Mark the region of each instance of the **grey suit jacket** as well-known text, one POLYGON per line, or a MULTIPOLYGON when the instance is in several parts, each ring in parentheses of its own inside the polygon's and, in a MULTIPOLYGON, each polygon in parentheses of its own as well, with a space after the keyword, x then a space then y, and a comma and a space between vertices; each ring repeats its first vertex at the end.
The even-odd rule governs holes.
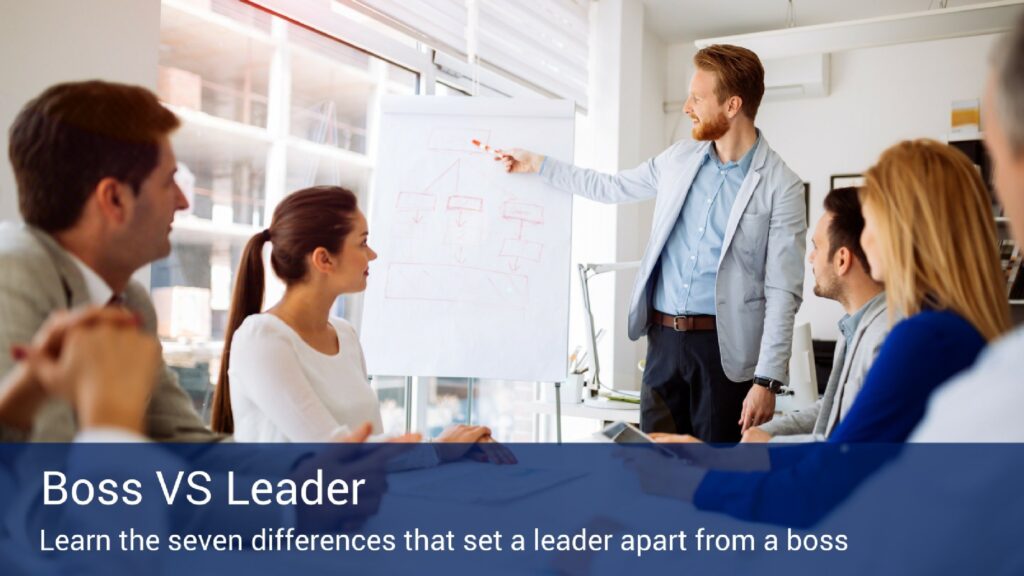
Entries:
POLYGON ((864 380, 887 336, 890 328, 885 297, 884 292, 869 302, 851 340, 850 350, 846 349, 845 338, 840 337, 837 343, 831 375, 823 396, 811 406, 788 414, 762 425, 761 429, 773 435, 771 442, 801 442, 820 441, 826 439, 848 412, 861 388, 864 380))
MULTIPOLYGON (((72 308, 89 304, 87 288, 79 270, 72 259, 49 234, 25 225, 4 222, 0 228, 0 347, 0 375, 6 375, 13 366, 13 361, 7 352, 12 344, 27 343, 53 311, 72 308)), ((151 396, 146 417, 146 433, 152 440, 175 442, 214 441, 223 438, 206 428, 187 395, 180 387, 175 376, 161 361, 158 379, 151 396)), ((40 410, 30 439, 38 441, 71 441, 78 427, 69 403, 52 399, 40 410)), ((125 306, 141 314, 146 332, 156 333, 156 315, 146 289, 134 280, 125 291, 125 306)), ((0 434, 5 440, 19 439, 12 431, 7 430, 0 434)))
MULTIPOLYGON (((719 263, 715 295, 719 345, 725 374, 733 381, 750 380, 755 374, 787 382, 794 318, 802 299, 806 227, 803 181, 775 153, 762 135, 729 216, 719 263)), ((635 340, 646 333, 649 326, 655 267, 677 219, 710 142, 681 141, 636 168, 609 175, 571 165, 548 158, 540 174, 553 185, 599 202, 618 203, 656 198, 652 231, 634 285, 628 322, 630 338, 635 340)))

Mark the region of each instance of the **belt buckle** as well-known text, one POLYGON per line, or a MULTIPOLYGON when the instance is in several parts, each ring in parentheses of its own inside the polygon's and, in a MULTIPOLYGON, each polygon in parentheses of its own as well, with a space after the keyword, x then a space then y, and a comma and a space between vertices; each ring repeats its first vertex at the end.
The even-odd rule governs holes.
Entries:
POLYGON ((692 323, 687 322, 691 320, 689 316, 682 315, 680 316, 673 316, 673 320, 672 324, 673 330, 679 332, 683 332, 692 329, 692 323), (683 320, 684 324, 684 328, 680 329, 679 324, 679 320, 683 320))

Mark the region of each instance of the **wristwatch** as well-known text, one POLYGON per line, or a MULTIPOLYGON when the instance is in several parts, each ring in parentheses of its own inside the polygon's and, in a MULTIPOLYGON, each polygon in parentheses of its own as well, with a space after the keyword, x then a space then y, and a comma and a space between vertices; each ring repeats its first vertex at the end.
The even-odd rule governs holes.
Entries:
POLYGON ((774 394, 779 395, 783 394, 785 391, 783 383, 777 380, 759 376, 755 376, 753 379, 753 384, 766 388, 774 394))

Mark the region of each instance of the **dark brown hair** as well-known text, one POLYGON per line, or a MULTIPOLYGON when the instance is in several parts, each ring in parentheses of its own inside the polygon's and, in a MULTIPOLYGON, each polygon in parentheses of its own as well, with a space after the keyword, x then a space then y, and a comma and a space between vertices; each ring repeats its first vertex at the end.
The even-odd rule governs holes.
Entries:
POLYGON ((698 68, 715 74, 716 78, 715 93, 720 103, 732 96, 738 96, 742 101, 741 111, 751 120, 755 118, 764 93, 764 69, 760 60, 756 54, 748 49, 733 45, 715 44, 699 50, 695 55, 693 61, 698 68))
POLYGON ((861 264, 865 272, 870 275, 870 265, 860 242, 860 237, 865 225, 859 198, 859 189, 855 187, 842 187, 831 190, 827 195, 824 201, 824 209, 833 216, 828 231, 830 249, 828 255, 830 260, 840 248, 845 247, 852 253, 861 264))
POLYGON ((100 81, 62 83, 51 87, 25 105, 9 130, 9 155, 17 184, 20 212, 26 222, 48 232, 58 232, 72 227, 79 219, 84 206, 96 186, 102 179, 111 177, 127 184, 138 194, 141 183, 157 166, 159 155, 159 140, 180 126, 176 116, 161 105, 153 93, 143 87, 100 81))
POLYGON ((333 186, 317 186, 297 191, 286 197, 276 208, 269 228, 253 236, 246 244, 237 272, 221 361, 219 377, 213 400, 211 425, 214 431, 230 434, 234 432, 228 376, 231 344, 234 334, 246 318, 261 311, 264 293, 264 281, 263 248, 267 241, 272 242, 271 265, 276 275, 288 286, 305 279, 307 271, 306 257, 318 247, 322 247, 332 254, 338 253, 353 227, 353 218, 358 208, 356 196, 347 189, 333 186))

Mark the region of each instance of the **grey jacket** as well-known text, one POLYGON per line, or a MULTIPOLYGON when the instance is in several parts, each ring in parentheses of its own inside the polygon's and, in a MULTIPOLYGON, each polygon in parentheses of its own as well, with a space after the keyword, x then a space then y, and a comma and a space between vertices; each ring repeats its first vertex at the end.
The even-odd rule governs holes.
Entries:
MULTIPOLYGON (((804 189, 801 180, 775 153, 762 135, 731 211, 726 228, 719 264, 715 295, 719 345, 725 374, 733 381, 750 380, 755 374, 787 382, 794 318, 802 299, 806 227, 804 189)), ((629 337, 634 340, 645 334, 649 328, 655 266, 678 217, 710 142, 681 141, 635 168, 610 175, 577 167, 548 158, 542 167, 541 175, 554 186, 600 202, 619 203, 655 198, 653 225, 632 293, 628 324, 629 337)))
MULTIPOLYGON (((0 228, 0 350, 7 352, 12 344, 27 343, 52 312, 89 304, 87 288, 80 272, 72 259, 49 234, 25 225, 4 222, 0 228)), ((146 417, 146 433, 152 440, 175 442, 215 441, 224 438, 207 429, 174 374, 161 362, 158 379, 151 396, 146 417)), ((51 400, 40 410, 30 439, 37 441, 71 442, 77 429, 71 406, 64 401, 51 400)), ((141 314, 145 330, 155 334, 157 317, 145 287, 133 280, 125 291, 125 306, 141 314)), ((13 366, 13 361, 8 353, 0 353, 0 376, 7 374, 13 366)), ((1 440, 25 440, 13 431, 5 430, 0 433, 1 440)))
POLYGON ((804 409, 795 411, 760 426, 763 431, 773 435, 771 442, 801 442, 820 441, 827 438, 849 411, 890 329, 884 292, 869 302, 851 340, 850 350, 846 350, 846 338, 840 337, 837 343, 832 370, 824 395, 812 405, 804 409))

